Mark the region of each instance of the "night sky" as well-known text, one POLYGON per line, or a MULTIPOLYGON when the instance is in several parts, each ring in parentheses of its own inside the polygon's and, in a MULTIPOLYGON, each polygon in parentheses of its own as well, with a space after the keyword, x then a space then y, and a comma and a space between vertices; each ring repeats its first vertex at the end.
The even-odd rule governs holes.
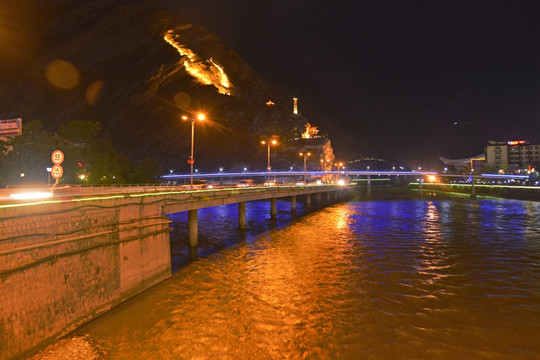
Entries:
MULTIPOLYGON (((430 167, 439 164, 438 157, 461 158, 482 154, 487 140, 527 140, 532 143, 540 143, 540 0, 479 0, 453 1, 375 0, 369 1, 347 0, 161 0, 180 13, 206 27, 240 55, 265 79, 291 97, 299 97, 300 112, 331 138, 338 159, 346 160, 363 156, 375 156, 412 166, 430 167)), ((10 30, 21 38, 19 50, 2 45, 3 50, 27 52, 40 48, 31 39, 39 39, 39 19, 45 20, 49 15, 37 6, 48 1, 22 0, 8 0, 0 6, 2 18, 11 19, 10 30), (18 17, 10 10, 27 7, 26 17, 18 17), (44 16, 33 17, 34 12, 44 16)), ((31 54, 20 56, 1 50, 0 60, 11 58, 32 58, 31 54)), ((23 60, 0 70, 3 75, 25 65, 23 60)), ((63 2, 71 0, 49 0, 55 2, 63 2)))
POLYGON ((411 166, 436 166, 440 155, 452 158, 468 157, 483 153, 486 141, 522 139, 540 143, 540 90, 540 1, 473 1, 423 1, 265 0, 167 0, 168 4, 215 33, 224 43, 244 57, 249 64, 265 78, 299 99, 300 112, 331 137, 338 157, 379 156, 411 166))

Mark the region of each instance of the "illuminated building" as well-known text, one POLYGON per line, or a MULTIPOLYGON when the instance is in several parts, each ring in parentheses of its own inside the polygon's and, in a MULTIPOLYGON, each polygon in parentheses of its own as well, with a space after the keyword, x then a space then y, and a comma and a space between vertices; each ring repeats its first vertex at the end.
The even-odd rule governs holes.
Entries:
POLYGON ((540 164, 540 144, 530 144, 526 141, 522 140, 514 140, 505 142, 489 141, 485 148, 486 160, 487 166, 499 168, 507 166, 511 169, 523 169, 531 166, 538 168, 540 164))
POLYGON ((320 138, 319 134, 319 130, 315 126, 311 126, 311 125, 309 122, 305 124, 305 130, 302 134, 301 137, 304 139, 316 138, 320 138))
POLYGON ((446 166, 450 166, 455 168, 456 170, 461 171, 466 168, 475 169, 483 168, 486 163, 484 154, 466 158, 458 159, 450 159, 440 156, 438 157, 446 166))
POLYGON ((297 98, 293 98, 293 114, 296 115, 298 114, 298 107, 297 103, 298 99, 297 98))

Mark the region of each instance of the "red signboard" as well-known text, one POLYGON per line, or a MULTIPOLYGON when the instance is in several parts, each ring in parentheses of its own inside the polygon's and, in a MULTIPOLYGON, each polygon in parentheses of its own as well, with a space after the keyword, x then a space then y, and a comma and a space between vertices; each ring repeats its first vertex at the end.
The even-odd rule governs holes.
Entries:
POLYGON ((518 140, 520 141, 508 141, 507 144, 512 146, 513 145, 521 145, 526 144, 526 141, 522 140, 518 140))
POLYGON ((0 120, 0 136, 11 136, 20 135, 22 132, 22 120, 21 118, 18 118, 14 119, 0 120))
POLYGON ((64 155, 62 151, 60 150, 56 150, 52 153, 51 158, 52 162, 57 165, 60 165, 64 160, 64 155))
POLYGON ((53 167, 51 169, 51 175, 54 179, 58 179, 62 177, 63 175, 63 168, 60 166, 62 165, 53 165, 53 167))

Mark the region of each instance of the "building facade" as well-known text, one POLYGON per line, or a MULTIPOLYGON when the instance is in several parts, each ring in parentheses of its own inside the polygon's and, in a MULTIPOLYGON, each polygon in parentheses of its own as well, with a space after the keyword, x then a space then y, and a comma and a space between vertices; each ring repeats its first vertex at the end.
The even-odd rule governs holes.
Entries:
POLYGON ((489 141, 485 149, 486 161, 486 165, 490 167, 495 167, 499 169, 506 167, 513 170, 530 168, 534 168, 538 169, 540 166, 540 144, 530 144, 526 141, 522 140, 510 141, 505 142, 489 141))

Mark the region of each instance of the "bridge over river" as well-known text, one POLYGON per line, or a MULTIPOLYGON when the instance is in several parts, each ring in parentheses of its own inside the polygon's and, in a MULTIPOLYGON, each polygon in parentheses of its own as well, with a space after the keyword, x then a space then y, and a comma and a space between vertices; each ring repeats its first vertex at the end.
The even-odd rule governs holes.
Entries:
POLYGON ((171 229, 168 214, 187 211, 190 246, 196 246, 198 240, 197 210, 201 208, 238 203, 238 227, 246 227, 246 202, 266 199, 271 202, 271 216, 276 216, 276 198, 290 198, 291 210, 295 210, 298 196, 308 208, 312 201, 320 201, 322 195, 328 200, 342 198, 350 192, 351 187, 331 185, 284 186, 206 189, 190 190, 179 186, 151 187, 127 187, 99 189, 67 188, 55 190, 53 197, 36 200, 0 200, 0 360, 12 359, 24 355, 69 332, 122 302, 171 276, 171 262, 169 233, 171 229))

